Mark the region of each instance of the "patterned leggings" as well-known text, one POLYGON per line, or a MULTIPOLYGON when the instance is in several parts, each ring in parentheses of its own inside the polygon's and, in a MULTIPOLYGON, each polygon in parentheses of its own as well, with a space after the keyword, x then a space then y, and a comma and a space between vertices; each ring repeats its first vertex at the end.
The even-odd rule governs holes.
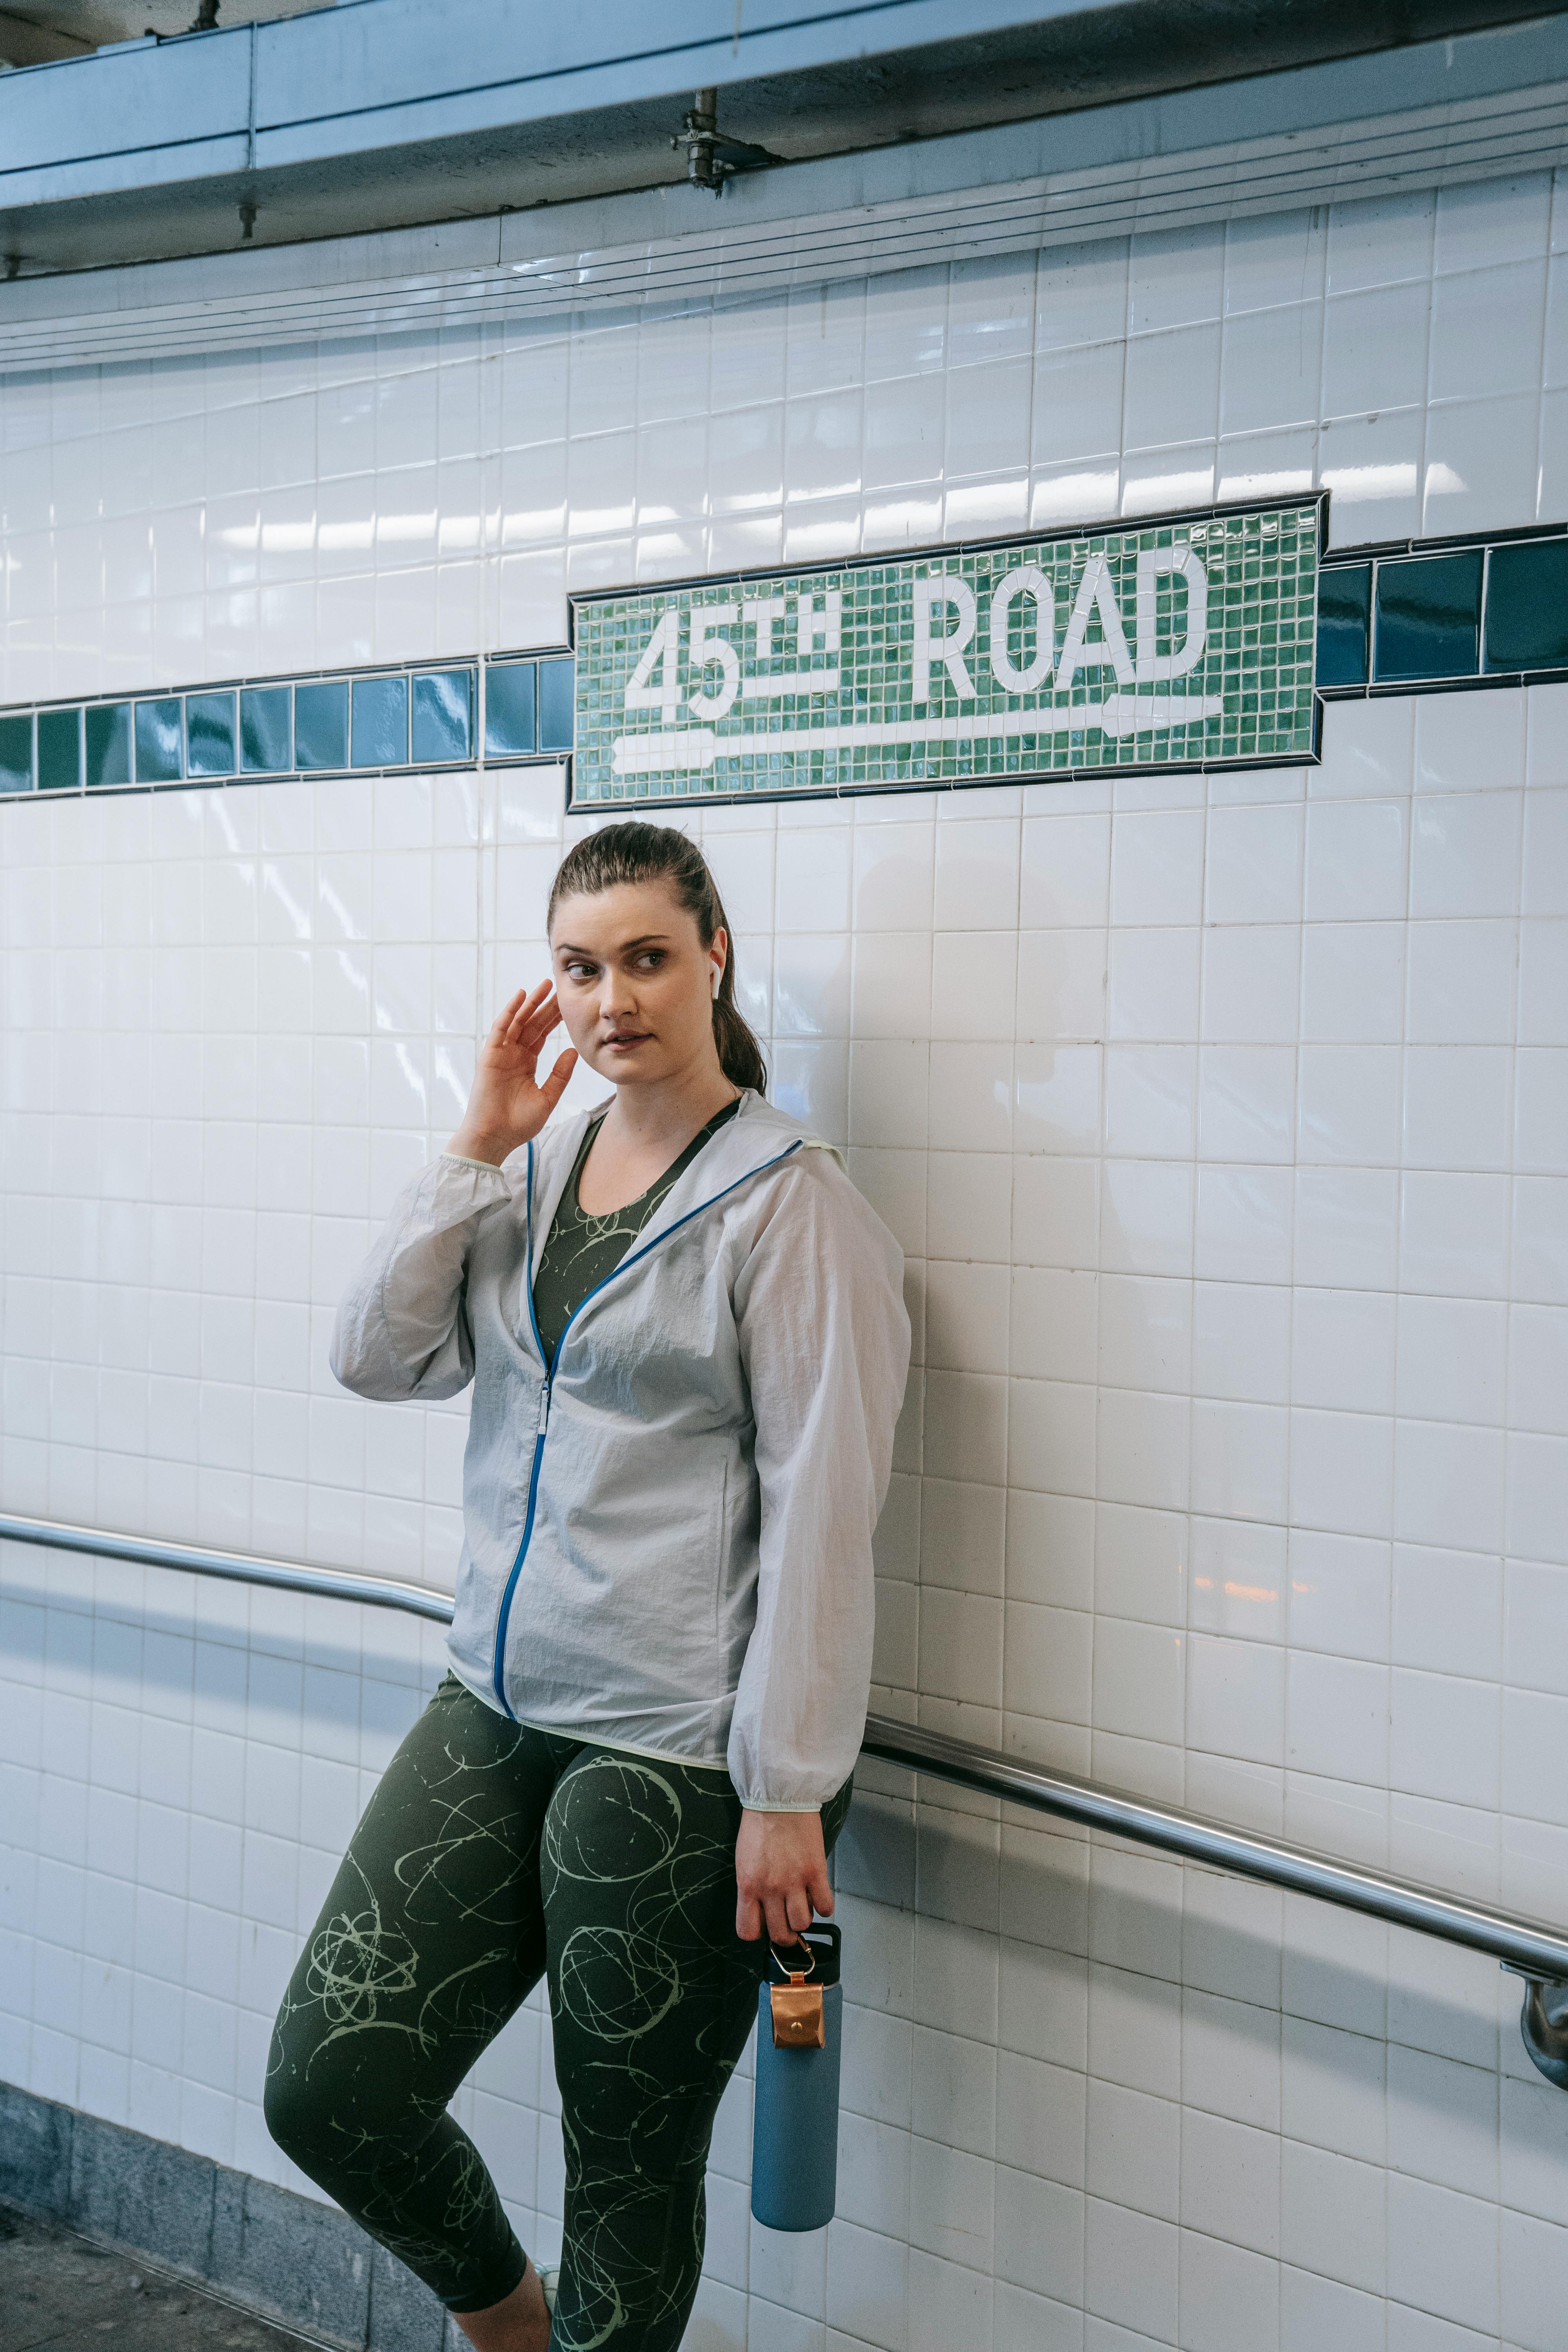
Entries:
MULTIPOLYGON (((679 2342, 699 2282, 705 2235, 704 2169, 716 2108, 755 2017, 758 1958, 734 1937, 734 1850, 742 1807, 728 1777, 546 1734, 510 1722, 447 1675, 393 1759, 361 1821, 284 1997, 274 2031, 264 2106, 273 2138, 308 2175, 460 2315, 502 2300, 524 2275, 525 2259, 479 2154, 446 2108, 481 2053, 547 1971, 565 2151, 564 2252, 552 2343, 558 2352, 670 2352, 679 2342)), ((848 1783, 822 1811, 829 1848, 848 1809, 848 1783)))

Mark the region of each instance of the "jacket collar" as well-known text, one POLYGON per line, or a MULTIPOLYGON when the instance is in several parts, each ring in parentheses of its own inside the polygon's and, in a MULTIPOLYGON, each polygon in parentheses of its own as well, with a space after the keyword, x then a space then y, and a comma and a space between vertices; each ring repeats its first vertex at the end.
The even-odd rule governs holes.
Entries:
MULTIPOLYGON (((749 1089, 742 1094, 738 1113, 711 1137, 668 1194, 626 1255, 638 1256, 670 1230, 791 1152, 805 1149, 831 1149, 791 1115, 749 1089)), ((538 1261, 587 1127, 601 1105, 553 1119, 533 1144, 511 1154, 501 1167, 519 1215, 527 1221, 531 1174, 531 1272, 538 1261)))

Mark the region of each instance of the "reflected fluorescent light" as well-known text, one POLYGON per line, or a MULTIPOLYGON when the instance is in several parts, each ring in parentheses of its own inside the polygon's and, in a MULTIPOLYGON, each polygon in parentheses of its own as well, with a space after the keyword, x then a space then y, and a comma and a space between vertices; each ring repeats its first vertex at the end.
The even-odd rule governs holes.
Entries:
POLYGON ((1094 520, 1115 509, 1118 483, 1118 471, 1113 465, 1109 470, 1089 470, 1047 478, 1035 483, 1031 498, 1030 527, 1037 529, 1051 524, 1094 520))
POLYGON ((1221 499, 1269 499, 1277 497, 1310 495, 1313 485, 1310 468, 1305 468, 1221 476, 1218 494, 1221 499))
POLYGON ((1468 492, 1469 485, 1445 461, 1433 461, 1427 465, 1426 478, 1426 493, 1427 497, 1468 492))
POLYGON ((1141 478, 1125 484, 1121 510, 1125 516, 1142 512, 1156 512, 1207 503, 1214 496, 1214 472, 1211 465, 1201 469, 1141 478))
POLYGON ((1323 486, 1344 502, 1412 497, 1416 489, 1416 467, 1414 460, 1338 468, 1323 467, 1321 478, 1323 486))

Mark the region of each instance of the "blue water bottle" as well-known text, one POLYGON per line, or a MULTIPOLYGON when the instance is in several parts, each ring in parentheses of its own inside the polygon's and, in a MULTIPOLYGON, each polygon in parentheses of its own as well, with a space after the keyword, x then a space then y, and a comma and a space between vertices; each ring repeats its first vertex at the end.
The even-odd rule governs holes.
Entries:
POLYGON ((759 1985, 752 2189, 752 2212, 765 2227, 786 2231, 809 2231, 826 2227, 835 2212, 842 2021, 839 1927, 821 1920, 803 1934, 795 1945, 771 1947, 772 1974, 759 1985))

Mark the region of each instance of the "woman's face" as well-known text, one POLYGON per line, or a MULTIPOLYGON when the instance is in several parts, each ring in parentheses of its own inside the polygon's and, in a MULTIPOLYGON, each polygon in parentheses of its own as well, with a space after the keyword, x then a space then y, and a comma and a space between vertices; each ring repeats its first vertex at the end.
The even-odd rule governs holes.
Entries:
POLYGON ((721 929, 705 950, 695 921, 661 880, 566 898, 557 906, 551 940, 555 991, 568 1034, 579 1055, 605 1078, 617 1085, 656 1083, 700 1069, 716 1055, 712 1027, 713 977, 724 969, 728 942, 721 929))

